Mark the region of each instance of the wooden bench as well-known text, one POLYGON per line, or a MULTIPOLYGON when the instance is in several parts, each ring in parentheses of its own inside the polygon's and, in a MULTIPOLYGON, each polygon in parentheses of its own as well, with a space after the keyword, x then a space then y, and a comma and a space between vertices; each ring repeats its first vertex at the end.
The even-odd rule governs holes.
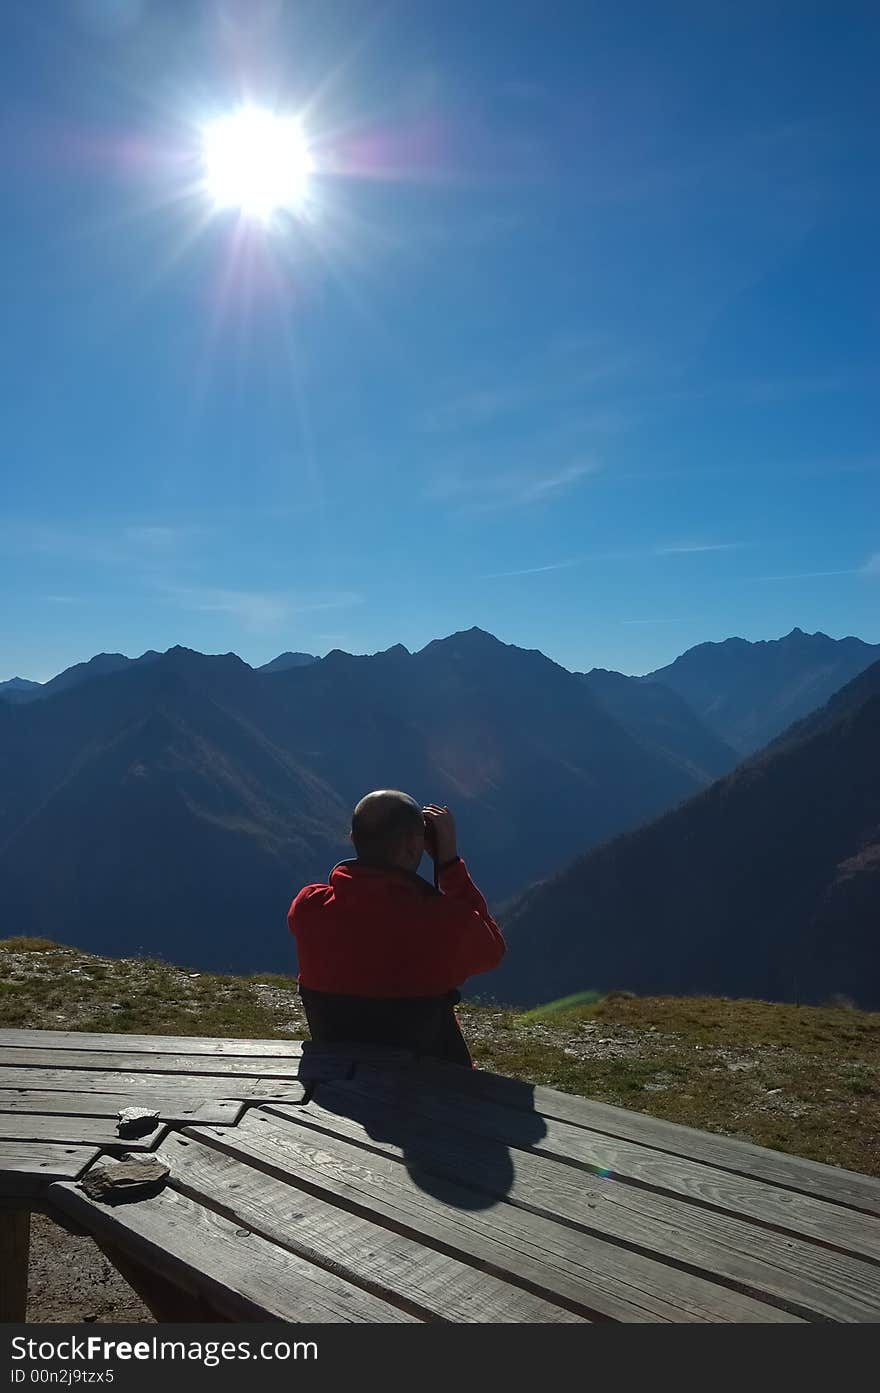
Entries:
POLYGON ((0 1030, 0 1320, 25 1319, 29 1214, 36 1210, 93 1237, 160 1320, 323 1322, 859 1322, 880 1320, 880 1181, 493 1074, 418 1061, 405 1053, 354 1045, 322 1049, 300 1042, 202 1039, 0 1030), (89 1197, 79 1184, 100 1157, 156 1153, 170 1166, 166 1184, 143 1198, 114 1203, 89 1197), (116 1113, 132 1104, 158 1111, 157 1122, 129 1141, 119 1136, 116 1113))

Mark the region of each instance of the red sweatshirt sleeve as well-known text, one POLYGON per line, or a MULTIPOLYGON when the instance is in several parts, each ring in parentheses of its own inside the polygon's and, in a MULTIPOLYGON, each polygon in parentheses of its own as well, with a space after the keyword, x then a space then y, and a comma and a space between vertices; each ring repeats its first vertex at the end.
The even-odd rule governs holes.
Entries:
POLYGON ((469 876, 465 863, 460 858, 439 872, 439 887, 442 894, 432 902, 432 913, 443 939, 442 947, 444 962, 448 962, 453 979, 458 985, 471 975, 491 970, 499 964, 506 951, 506 945, 500 929, 490 914, 485 899, 469 876))

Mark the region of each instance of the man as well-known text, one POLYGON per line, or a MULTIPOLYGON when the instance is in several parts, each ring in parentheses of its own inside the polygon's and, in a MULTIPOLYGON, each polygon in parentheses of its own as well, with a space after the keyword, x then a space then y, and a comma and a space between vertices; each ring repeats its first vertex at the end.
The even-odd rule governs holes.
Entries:
POLYGON ((397 790, 379 790, 362 797, 354 810, 350 834, 357 858, 339 863, 330 873, 329 884, 306 885, 295 898, 287 916, 298 946, 300 991, 312 1038, 315 1042, 362 1041, 409 1048, 419 1054, 471 1066, 471 1060, 453 1009, 465 978, 496 967, 505 953, 504 939, 457 851, 454 819, 448 808, 432 804, 422 809, 411 797, 397 790), (433 887, 416 873, 426 849, 435 863, 433 887))

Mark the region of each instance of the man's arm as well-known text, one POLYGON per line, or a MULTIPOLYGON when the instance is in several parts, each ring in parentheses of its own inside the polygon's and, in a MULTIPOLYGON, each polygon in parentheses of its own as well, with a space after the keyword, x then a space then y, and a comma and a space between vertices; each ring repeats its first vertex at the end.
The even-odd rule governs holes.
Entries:
POLYGON ((430 820, 434 835, 426 842, 438 868, 438 883, 442 894, 432 907, 442 939, 441 950, 448 961, 453 981, 458 985, 471 975, 490 970, 499 964, 507 948, 500 929, 490 914, 484 897, 471 879, 464 862, 458 854, 454 820, 448 808, 429 804, 424 810, 426 824, 430 820))

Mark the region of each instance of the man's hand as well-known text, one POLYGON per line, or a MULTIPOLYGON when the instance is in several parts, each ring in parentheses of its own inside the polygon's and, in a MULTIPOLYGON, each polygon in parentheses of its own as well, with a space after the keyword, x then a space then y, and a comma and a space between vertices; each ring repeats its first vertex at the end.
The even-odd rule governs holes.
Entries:
POLYGON ((457 850, 456 833, 454 818, 448 807, 430 804, 424 807, 423 812, 426 822, 433 830, 433 845, 426 837, 426 849, 438 866, 454 859, 458 856, 457 850))

